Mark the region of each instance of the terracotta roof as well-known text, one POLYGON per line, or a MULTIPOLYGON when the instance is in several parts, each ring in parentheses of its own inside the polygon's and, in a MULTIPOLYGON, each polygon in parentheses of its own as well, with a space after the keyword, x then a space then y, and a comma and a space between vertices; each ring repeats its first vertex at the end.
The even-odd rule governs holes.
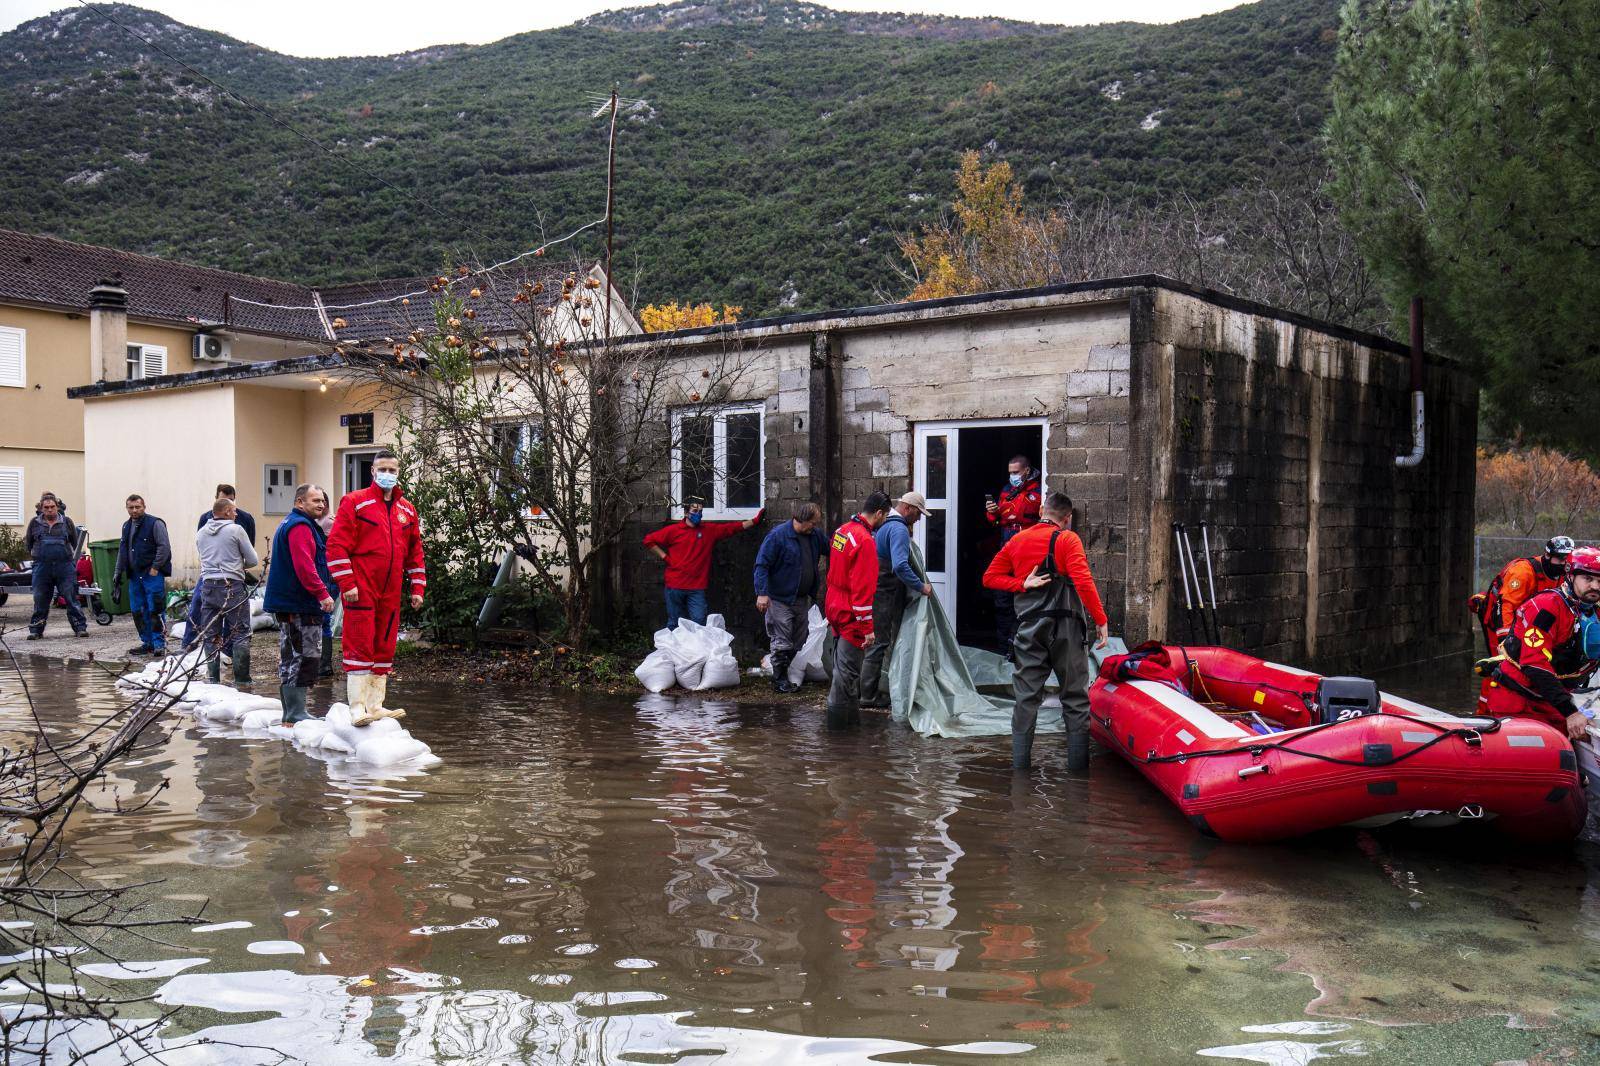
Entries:
MULTIPOLYGON (((406 333, 416 325, 433 324, 433 306, 439 297, 431 293, 413 298, 408 307, 396 302, 365 307, 339 307, 428 289, 430 277, 414 277, 341 284, 323 289, 0 228, 0 300, 86 310, 89 291, 102 280, 116 275, 127 292, 130 317, 182 323, 226 324, 238 330, 323 340, 327 335, 314 305, 320 295, 329 319, 344 318, 348 325, 336 332, 341 339, 362 340, 406 333)), ((486 294, 470 304, 478 310, 479 322, 493 333, 520 327, 509 300, 523 279, 544 282, 547 300, 559 293, 566 266, 524 263, 512 265, 496 275, 475 275, 462 279, 453 289, 463 297, 476 285, 486 294)))
MULTIPOLYGON (((9 230, 0 230, 0 299, 77 309, 87 308, 89 291, 103 279, 119 274, 128 295, 128 310, 131 317, 177 322, 222 323, 226 294, 279 305, 307 305, 312 303, 312 290, 306 286, 156 258, 149 256, 9 230)), ((235 303, 230 322, 240 329, 293 336, 321 337, 323 333, 315 312, 278 310, 235 303)))

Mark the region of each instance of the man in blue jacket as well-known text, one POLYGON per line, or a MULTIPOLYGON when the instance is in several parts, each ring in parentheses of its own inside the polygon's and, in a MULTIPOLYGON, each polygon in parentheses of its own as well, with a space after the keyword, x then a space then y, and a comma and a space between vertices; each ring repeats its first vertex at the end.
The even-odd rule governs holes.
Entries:
POLYGON ((823 533, 816 528, 821 516, 820 508, 812 502, 795 504, 791 521, 781 524, 769 533, 760 547, 754 566, 754 580, 757 609, 763 613, 770 646, 774 690, 780 693, 793 692, 799 687, 790 683, 788 673, 796 651, 806 640, 809 610, 820 586, 819 562, 825 557, 826 545, 823 533))
POLYGON ((127 498, 126 507, 129 518, 122 528, 114 585, 126 575, 130 607, 142 643, 128 653, 164 655, 165 644, 164 631, 165 581, 171 574, 171 552, 166 525, 161 519, 147 513, 144 498, 134 493, 127 498))
POLYGON ((873 625, 877 639, 866 655, 861 678, 861 697, 863 707, 890 708, 890 694, 884 664, 897 637, 901 621, 912 596, 932 596, 932 588, 917 573, 910 561, 911 532, 917 521, 928 514, 925 498, 920 493, 908 492, 897 501, 892 512, 874 534, 879 558, 879 579, 873 603, 873 625))
POLYGON ((280 525, 273 538, 271 556, 274 564, 269 570, 263 605, 279 622, 279 658, 280 697, 284 711, 282 722, 288 726, 310 717, 307 708, 308 691, 318 677, 324 619, 330 617, 336 605, 334 597, 337 586, 327 565, 327 538, 320 525, 329 505, 325 491, 312 483, 297 486, 293 511, 280 525))

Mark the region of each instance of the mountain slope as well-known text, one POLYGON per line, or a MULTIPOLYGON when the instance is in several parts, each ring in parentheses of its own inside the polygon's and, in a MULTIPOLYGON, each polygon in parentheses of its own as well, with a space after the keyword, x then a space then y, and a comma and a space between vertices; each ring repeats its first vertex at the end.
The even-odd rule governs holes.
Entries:
MULTIPOLYGON (((792 21, 804 4, 718 0, 608 16, 417 59, 298 60, 193 30, 163 48, 256 100, 330 151, 320 151, 260 113, 233 103, 133 40, 118 53, 91 14, 49 16, 0 37, 0 224, 276 276, 323 283, 432 269, 454 253, 501 257, 571 229, 603 213, 606 124, 591 118, 591 97, 617 83, 628 100, 618 134, 617 274, 646 300, 676 297, 742 303, 746 314, 856 303, 905 289, 894 273, 894 236, 947 203, 958 153, 973 146, 1011 162, 1035 199, 1100 193, 1131 202, 1182 191, 1203 200, 1229 188, 1279 148, 1310 145, 1324 118, 1336 20, 1335 0, 1273 0, 1170 26, 1033 27, 998 35, 989 20, 948 20, 913 32, 899 16, 792 21)), ((601 247, 592 230, 576 247, 591 256, 601 247)), ((162 19, 124 6, 118 18, 162 19)))

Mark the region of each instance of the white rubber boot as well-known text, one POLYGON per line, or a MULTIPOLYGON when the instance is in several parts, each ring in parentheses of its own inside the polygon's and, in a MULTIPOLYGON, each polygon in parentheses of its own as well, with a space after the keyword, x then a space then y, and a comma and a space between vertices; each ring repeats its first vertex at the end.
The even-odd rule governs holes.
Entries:
POLYGON ((396 719, 405 717, 406 713, 403 709, 391 709, 384 706, 384 700, 386 696, 387 675, 373 674, 369 676, 367 692, 368 700, 368 713, 377 719, 389 718, 396 719))
POLYGON ((358 727, 367 726, 378 719, 372 711, 378 702, 373 696, 372 689, 373 675, 367 672, 347 674, 347 702, 350 708, 351 724, 358 727))

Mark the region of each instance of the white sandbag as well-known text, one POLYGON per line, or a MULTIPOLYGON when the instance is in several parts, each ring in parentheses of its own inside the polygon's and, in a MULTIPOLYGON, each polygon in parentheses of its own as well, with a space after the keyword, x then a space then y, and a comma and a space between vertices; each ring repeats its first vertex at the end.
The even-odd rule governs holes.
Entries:
POLYGON ((165 639, 176 645, 181 645, 187 632, 188 624, 186 620, 168 623, 165 630, 165 639))
POLYGON ((635 676, 646 689, 653 693, 659 693, 676 684, 676 671, 671 657, 666 651, 657 650, 650 653, 635 670, 635 676))
MULTIPOLYGON (((356 761, 371 766, 391 766, 396 765, 431 766, 440 762, 427 745, 414 737, 396 719, 382 719, 362 727, 353 726, 348 705, 337 703, 330 708, 324 720, 329 728, 330 736, 337 737, 353 754, 356 761)), ((326 738, 321 746, 326 750, 328 746, 326 738)))
POLYGON ((739 686, 740 680, 740 668, 730 649, 724 648, 715 653, 704 662, 700 683, 690 687, 696 691, 733 687, 739 686))
POLYGON ((788 673, 790 683, 797 686, 807 681, 816 682, 826 682, 830 679, 822 664, 823 649, 829 628, 819 608, 813 603, 808 613, 808 632, 806 640, 797 651, 790 665, 788 673))
POLYGON ((239 720, 240 728, 247 730, 264 730, 281 724, 283 711, 280 705, 272 708, 257 708, 244 713, 239 720))

